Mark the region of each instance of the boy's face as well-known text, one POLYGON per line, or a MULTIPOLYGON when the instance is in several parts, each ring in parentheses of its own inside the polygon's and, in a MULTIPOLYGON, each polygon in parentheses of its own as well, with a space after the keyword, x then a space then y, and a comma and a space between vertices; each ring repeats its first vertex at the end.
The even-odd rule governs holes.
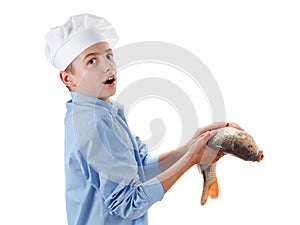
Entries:
POLYGON ((116 66, 113 57, 112 51, 109 47, 108 43, 104 42, 100 42, 90 47, 85 50, 72 62, 71 69, 60 73, 61 79, 70 89, 72 91, 78 92, 86 95, 99 98, 105 101, 109 102, 109 97, 115 94, 116 90, 116 73, 117 75, 116 66))

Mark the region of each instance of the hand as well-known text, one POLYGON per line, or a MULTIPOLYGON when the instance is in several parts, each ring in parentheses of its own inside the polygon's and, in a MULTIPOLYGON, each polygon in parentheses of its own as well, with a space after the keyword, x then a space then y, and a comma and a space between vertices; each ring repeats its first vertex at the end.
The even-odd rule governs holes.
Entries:
POLYGON ((190 147, 188 150, 189 153, 191 153, 191 160, 193 165, 199 163, 204 164, 208 164, 213 163, 217 161, 223 156, 226 155, 221 151, 215 150, 208 147, 207 143, 211 137, 212 138, 216 133, 216 131, 207 131, 199 136, 190 147))
POLYGON ((238 129, 242 131, 244 131, 239 125, 233 122, 229 122, 229 124, 228 122, 226 126, 232 127, 238 129))
POLYGON ((210 131, 224 127, 228 126, 231 123, 220 122, 218 123, 214 123, 197 129, 197 130, 191 140, 193 140, 197 138, 202 134, 208 131, 210 131))
POLYGON ((210 163, 215 162, 225 154, 223 152, 214 150, 208 147, 207 144, 208 140, 213 137, 216 133, 215 129, 221 128, 226 126, 228 124, 226 123, 216 123, 198 129, 192 138, 186 145, 188 153, 189 152, 191 152, 192 156, 192 162, 193 164, 202 163, 210 163))
MULTIPOLYGON (((165 194, 169 190, 182 175, 190 168, 196 164, 201 162, 202 158, 204 159, 203 163, 212 162, 218 159, 219 155, 218 151, 212 150, 206 152, 207 143, 210 138, 214 135, 216 131, 211 131, 226 126, 226 123, 218 123, 214 124, 198 129, 197 131, 190 141, 185 145, 179 148, 181 150, 175 150, 176 152, 180 151, 180 153, 175 155, 170 161, 173 164, 162 171, 157 177, 162 184, 165 194), (174 159, 175 157, 176 161, 174 159)), ((170 153, 161 158, 165 158, 170 156, 170 153)))
POLYGON ((195 143, 195 141, 197 141, 199 137, 208 131, 211 131, 220 128, 225 127, 229 125, 229 123, 221 122, 219 123, 214 123, 197 129, 197 130, 191 139, 187 143, 185 146, 186 152, 191 146, 191 145, 195 143))

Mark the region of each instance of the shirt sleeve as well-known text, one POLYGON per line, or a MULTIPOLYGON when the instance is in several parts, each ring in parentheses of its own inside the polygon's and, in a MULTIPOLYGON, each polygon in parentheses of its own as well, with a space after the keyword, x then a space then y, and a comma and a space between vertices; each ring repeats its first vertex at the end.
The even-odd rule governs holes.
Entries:
POLYGON ((158 162, 159 156, 157 155, 153 156, 148 153, 148 150, 145 144, 143 143, 142 142, 138 136, 135 136, 136 142, 138 146, 140 157, 142 160, 143 165, 146 178, 146 180, 148 180, 156 176, 161 173, 161 170, 159 166, 159 160, 158 162))
POLYGON ((164 194, 162 186, 160 182, 156 177, 143 183, 137 181, 133 181, 128 184, 119 184, 106 179, 102 177, 100 182, 102 186, 102 195, 105 199, 104 204, 108 209, 109 213, 113 215, 117 215, 123 218, 130 219, 134 219, 144 215, 152 204, 162 199, 164 194))
MULTIPOLYGON (((161 182, 157 179, 153 178, 145 182, 141 181, 138 175, 138 167, 134 155, 134 147, 130 136, 126 130, 121 126, 117 122, 111 115, 102 116, 99 118, 95 118, 95 113, 77 112, 73 119, 75 136, 79 150, 89 167, 99 175, 99 190, 104 200, 104 204, 107 208, 109 213, 113 215, 117 215, 123 218, 128 218, 133 219, 144 215, 151 205, 163 198, 164 192, 161 182)), ((149 163, 146 155, 143 161, 149 163)))

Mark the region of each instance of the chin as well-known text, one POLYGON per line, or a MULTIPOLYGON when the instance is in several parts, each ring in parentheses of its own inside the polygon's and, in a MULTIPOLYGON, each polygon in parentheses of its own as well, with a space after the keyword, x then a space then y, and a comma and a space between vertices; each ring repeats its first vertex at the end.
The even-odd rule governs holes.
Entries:
POLYGON ((113 96, 116 92, 116 89, 112 90, 111 90, 106 93, 100 93, 102 94, 98 96, 99 99, 103 99, 102 100, 107 102, 109 98, 113 96))

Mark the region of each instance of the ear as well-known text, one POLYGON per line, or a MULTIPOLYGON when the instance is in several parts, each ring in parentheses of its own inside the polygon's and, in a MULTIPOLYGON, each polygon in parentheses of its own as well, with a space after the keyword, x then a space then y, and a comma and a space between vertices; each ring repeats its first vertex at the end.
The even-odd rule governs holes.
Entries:
POLYGON ((61 71, 59 75, 60 75, 60 78, 63 83, 68 87, 70 87, 72 84, 72 77, 69 73, 65 71, 61 71))

